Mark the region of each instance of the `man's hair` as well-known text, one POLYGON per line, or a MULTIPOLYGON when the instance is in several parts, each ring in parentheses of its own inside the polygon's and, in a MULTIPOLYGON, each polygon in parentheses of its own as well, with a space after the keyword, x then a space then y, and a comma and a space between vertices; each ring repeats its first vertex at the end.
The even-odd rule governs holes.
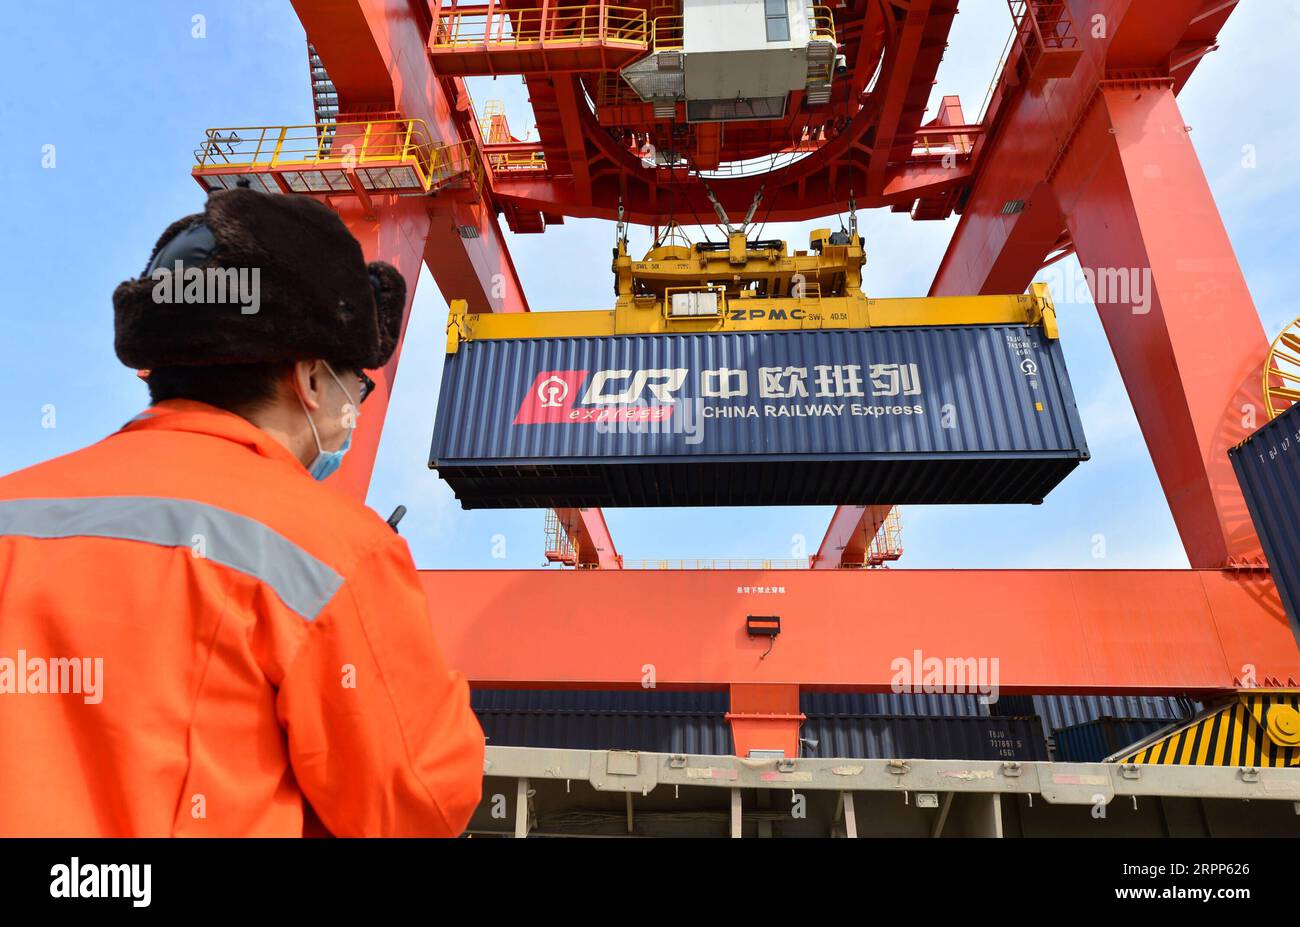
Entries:
POLYGON ((150 371, 147 381, 152 404, 171 399, 187 399, 202 402, 242 416, 255 411, 271 402, 276 394, 278 382, 292 366, 292 362, 159 367, 150 371))

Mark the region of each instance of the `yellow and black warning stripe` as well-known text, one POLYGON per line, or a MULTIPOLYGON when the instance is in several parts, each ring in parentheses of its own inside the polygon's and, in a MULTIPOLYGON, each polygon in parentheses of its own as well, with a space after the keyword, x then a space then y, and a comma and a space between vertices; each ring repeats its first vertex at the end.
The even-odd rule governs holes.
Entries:
POLYGON ((1233 700, 1211 707, 1190 722, 1170 732, 1161 733, 1112 757, 1114 762, 1143 765, 1188 765, 1254 767, 1259 768, 1300 766, 1300 690, 1242 690, 1233 700))

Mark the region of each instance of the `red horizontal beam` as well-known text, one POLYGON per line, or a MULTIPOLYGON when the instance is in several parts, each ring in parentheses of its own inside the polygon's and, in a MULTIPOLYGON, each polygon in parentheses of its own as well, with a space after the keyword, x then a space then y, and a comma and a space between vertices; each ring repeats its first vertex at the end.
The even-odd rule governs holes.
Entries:
MULTIPOLYGON (((540 177, 522 172, 493 172, 492 193, 497 202, 513 202, 519 209, 544 210, 580 218, 617 219, 617 201, 584 202, 579 199, 579 188, 572 177, 540 177)), ((878 194, 855 192, 858 209, 911 205, 916 199, 935 195, 967 183, 972 175, 972 164, 965 158, 950 168, 941 163, 942 153, 887 170, 883 190, 878 194)), ((679 185, 665 182, 642 188, 630 187, 625 204, 625 221, 647 225, 662 224, 668 215, 669 187, 675 191, 675 213, 679 218, 685 214, 713 215, 713 210, 701 184, 683 182, 679 185)), ((789 222, 821 219, 846 203, 853 189, 851 173, 842 171, 835 187, 808 191, 804 198, 777 191, 767 219, 772 222, 789 222)), ((758 174, 748 177, 713 181, 713 190, 728 211, 743 216, 766 175, 758 174)))
POLYGON ((797 684, 805 688, 890 691, 898 674, 897 661, 922 658, 998 660, 997 684, 1005 692, 1205 694, 1237 687, 1241 678, 1291 685, 1300 677, 1300 655, 1272 582, 1266 572, 1045 570, 1041 571, 721 571, 483 571, 421 571, 437 635, 450 664, 479 686, 638 688, 650 679, 663 688, 723 688, 734 683, 797 684), (746 636, 746 615, 780 616, 782 629, 776 639, 746 636))
POLYGON ((485 156, 516 154, 532 154, 543 150, 542 143, 534 141, 513 141, 507 142, 486 144, 482 145, 482 150, 485 156))
POLYGON ((916 130, 915 134, 916 138, 925 138, 981 135, 984 131, 984 126, 980 124, 965 124, 963 125, 929 125, 923 126, 916 130))

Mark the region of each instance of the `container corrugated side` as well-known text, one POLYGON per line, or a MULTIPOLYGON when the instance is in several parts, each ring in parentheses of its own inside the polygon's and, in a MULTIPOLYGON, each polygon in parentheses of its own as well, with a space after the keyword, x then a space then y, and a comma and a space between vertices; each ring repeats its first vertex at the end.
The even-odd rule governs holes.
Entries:
POLYGON ((473 689, 470 701, 490 745, 574 749, 633 750, 725 756, 733 752, 732 734, 725 716, 730 699, 726 691, 582 690, 473 689))
POLYGON ((568 749, 621 750, 708 755, 730 755, 734 750, 730 725, 723 713, 607 711, 476 708, 475 712, 489 745, 568 749))
MULTIPOLYGON (((615 749, 698 754, 731 754, 735 748, 726 714, 729 699, 726 692, 607 691, 599 690, 472 690, 470 702, 491 745, 580 749, 615 749)), ((801 694, 801 709, 807 717, 801 729, 802 756, 874 759, 995 759, 1038 761, 1048 757, 1038 718, 995 718, 959 714, 979 709, 973 696, 915 696, 902 703, 893 697, 830 692, 801 694), (951 712, 946 716, 922 714, 875 714, 871 710, 890 707, 951 712)))
POLYGON ((1136 696, 1035 694, 1031 695, 1001 695, 991 708, 991 713, 1000 716, 1019 716, 1036 715, 1042 719, 1045 736, 1050 736, 1062 729, 1088 723, 1103 717, 1114 717, 1169 722, 1189 719, 1199 712, 1202 706, 1190 698, 1170 696, 1136 696))
POLYGON ((992 713, 977 694, 917 693, 870 693, 804 691, 800 692, 800 709, 805 715, 836 716, 884 715, 940 717, 975 717, 988 716, 992 713))
POLYGON ((467 508, 644 505, 811 504, 1037 502, 1089 454, 1060 346, 1037 327, 1004 325, 490 340, 467 342, 446 360, 430 460, 467 508))
POLYGON ((805 756, 825 758, 1002 760, 1029 762, 1048 760, 1048 754, 1039 719, 1006 717, 962 717, 809 715, 803 725, 800 736, 805 743, 805 756))
POLYGON ((1054 734, 1056 761, 1082 763, 1100 762, 1159 731, 1180 723, 1172 720, 1144 718, 1120 718, 1102 717, 1088 722, 1060 729, 1054 734))
MULTIPOLYGON (((676 691, 656 689, 609 690, 502 689, 473 689, 471 695, 473 708, 490 710, 710 714, 726 714, 730 706, 730 696, 726 690, 694 690, 676 691)), ((869 693, 824 691, 800 691, 800 711, 807 715, 873 715, 951 717, 986 717, 990 713, 977 694, 869 693)))
POLYGON ((1296 404, 1228 452, 1293 632, 1300 641, 1300 404, 1296 404))

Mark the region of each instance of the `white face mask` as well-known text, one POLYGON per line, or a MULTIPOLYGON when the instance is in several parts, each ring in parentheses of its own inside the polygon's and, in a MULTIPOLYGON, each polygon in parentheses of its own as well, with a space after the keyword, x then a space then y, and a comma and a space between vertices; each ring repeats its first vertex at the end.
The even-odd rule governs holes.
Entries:
MULTIPOLYGON (((339 469, 344 456, 350 448, 352 433, 355 426, 350 427, 343 444, 337 451, 325 451, 320 443, 318 431, 300 395, 299 400, 311 428, 318 452, 316 457, 307 468, 313 478, 319 481, 325 479, 339 469)), ((349 401, 355 414, 357 407, 350 394, 327 362, 322 362, 349 401)))

